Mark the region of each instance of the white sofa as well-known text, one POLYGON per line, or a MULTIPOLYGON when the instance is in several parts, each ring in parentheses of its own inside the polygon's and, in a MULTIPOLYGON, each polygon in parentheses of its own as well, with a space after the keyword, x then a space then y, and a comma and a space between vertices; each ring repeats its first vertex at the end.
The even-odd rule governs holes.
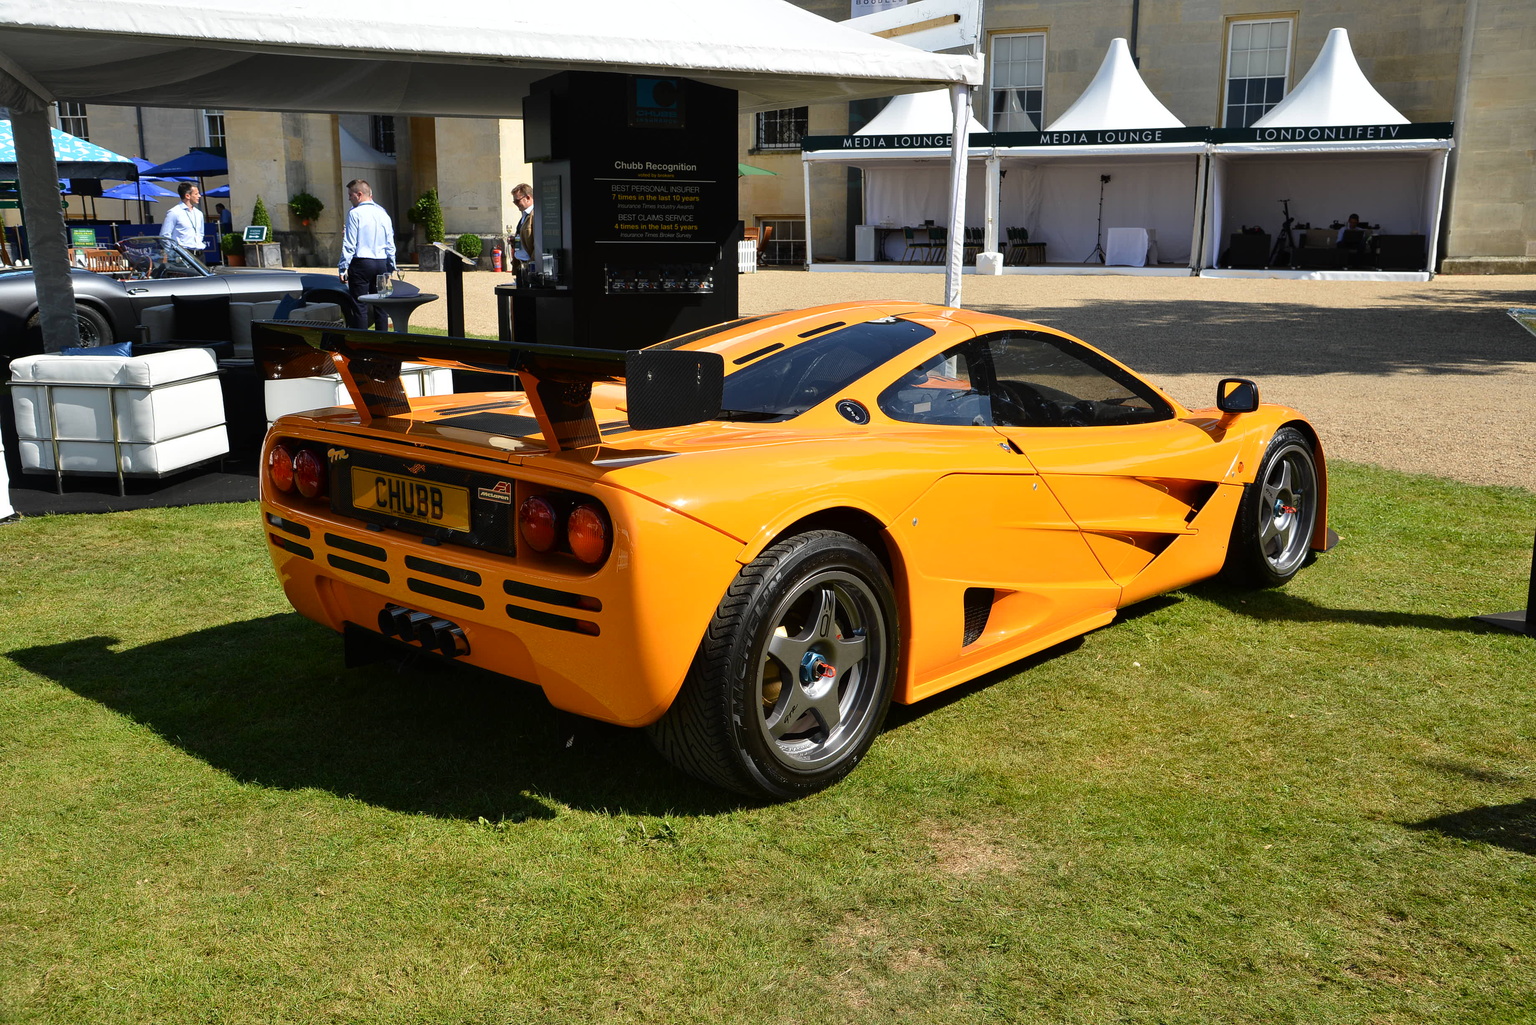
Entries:
POLYGON ((121 494, 126 476, 160 477, 223 456, 229 451, 225 414, 214 354, 207 348, 187 348, 135 357, 45 354, 22 357, 12 361, 10 387, 17 428, 20 464, 24 472, 53 473, 61 494, 64 474, 116 476, 121 494))
MULTIPOLYGON (((269 425, 282 415, 316 409, 353 405, 339 372, 320 376, 265 381, 265 410, 269 425)), ((452 370, 416 363, 403 363, 401 369, 402 384, 408 397, 448 394, 453 391, 452 370)))

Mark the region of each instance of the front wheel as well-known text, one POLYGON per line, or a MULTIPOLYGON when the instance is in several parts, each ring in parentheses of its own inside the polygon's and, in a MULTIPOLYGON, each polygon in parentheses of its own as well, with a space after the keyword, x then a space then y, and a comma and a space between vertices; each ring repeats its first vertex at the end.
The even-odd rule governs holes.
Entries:
POLYGON ((1273 587, 1286 583, 1302 568, 1308 557, 1320 505, 1320 487, 1314 452, 1304 434, 1289 426, 1276 432, 1265 454, 1255 481, 1247 486, 1238 511, 1224 572, 1230 581, 1246 586, 1273 587))
POLYGON ((678 696, 664 717, 648 729, 654 747, 677 767, 707 782, 759 798, 786 799, 813 793, 845 777, 864 756, 882 725, 893 692, 897 657, 897 623, 890 579, 876 557, 855 538, 833 531, 813 531, 776 543, 740 572, 717 609, 678 696))
MULTIPOLYGON (((77 304, 75 310, 79 332, 79 346, 84 347, 93 347, 115 343, 115 335, 109 321, 103 314, 88 306, 77 304)), ((41 313, 33 313, 27 322, 28 329, 35 331, 40 329, 41 313)))

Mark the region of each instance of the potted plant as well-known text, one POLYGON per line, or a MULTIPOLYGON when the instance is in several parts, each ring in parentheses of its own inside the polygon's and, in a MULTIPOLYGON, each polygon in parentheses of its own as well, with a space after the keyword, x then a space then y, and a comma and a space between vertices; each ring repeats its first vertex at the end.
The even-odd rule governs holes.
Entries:
POLYGON ((290 213, 306 228, 311 227, 313 221, 317 219, 324 209, 324 204, 319 198, 305 191, 301 191, 290 198, 289 205, 290 213))
POLYGON ((246 262, 243 250, 243 243, 239 235, 233 232, 220 235, 220 247, 224 263, 228 266, 244 266, 246 262))
POLYGON ((276 240, 270 215, 261 197, 257 196, 251 219, 251 225, 265 227, 267 242, 259 244, 250 243, 245 245, 245 264, 255 267, 272 268, 282 267, 284 263, 280 246, 276 240))
POLYGON ((465 257, 473 261, 477 261, 483 250, 482 240, 478 234, 461 234, 453 247, 465 257))
POLYGON ((424 192, 407 212, 407 217, 424 234, 427 245, 418 247, 418 265, 424 271, 441 271, 441 252, 431 243, 445 241, 443 217, 437 191, 435 187, 424 192))

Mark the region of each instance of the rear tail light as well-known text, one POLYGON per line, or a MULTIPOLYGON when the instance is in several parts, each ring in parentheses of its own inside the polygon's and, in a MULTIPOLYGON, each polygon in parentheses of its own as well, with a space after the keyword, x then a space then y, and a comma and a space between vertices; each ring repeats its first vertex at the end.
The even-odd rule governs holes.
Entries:
POLYGON ((573 509, 568 519, 567 538, 572 553, 585 564, 596 565, 604 561, 608 554, 611 532, 606 514, 600 507, 590 503, 582 503, 573 509))
POLYGON ((520 505, 518 511, 519 534, 527 548, 538 553, 568 553, 586 565, 595 567, 605 562, 612 548, 612 527, 610 518, 602 505, 589 497, 560 491, 529 495, 520 505))
POLYGON ((520 532, 524 540, 531 549, 538 552, 548 552, 554 547, 558 534, 557 526, 558 516, 553 504, 544 496, 531 496, 521 504, 518 515, 520 532))
POLYGON ((285 444, 279 443, 270 450, 268 462, 268 474, 273 486, 283 493, 292 492, 294 481, 293 455, 285 444))
POLYGON ((327 480, 327 468, 324 460, 314 449, 304 448, 299 451, 293 460, 293 476, 295 485, 300 493, 307 498, 315 498, 325 493, 327 480))
POLYGON ((278 492, 289 494, 295 491, 307 499, 323 499, 327 497, 328 467, 325 454, 318 448, 285 439, 274 444, 269 451, 266 470, 269 482, 278 492))

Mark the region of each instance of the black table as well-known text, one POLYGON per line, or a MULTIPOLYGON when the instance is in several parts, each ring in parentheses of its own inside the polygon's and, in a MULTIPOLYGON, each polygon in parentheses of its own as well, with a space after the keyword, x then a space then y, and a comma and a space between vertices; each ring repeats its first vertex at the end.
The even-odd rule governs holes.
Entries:
POLYGON ((416 308, 439 298, 436 294, 420 292, 409 294, 393 294, 389 296, 374 294, 365 294, 359 297, 359 301, 369 307, 383 310, 388 316, 392 327, 398 332, 403 333, 408 331, 410 315, 416 308))

